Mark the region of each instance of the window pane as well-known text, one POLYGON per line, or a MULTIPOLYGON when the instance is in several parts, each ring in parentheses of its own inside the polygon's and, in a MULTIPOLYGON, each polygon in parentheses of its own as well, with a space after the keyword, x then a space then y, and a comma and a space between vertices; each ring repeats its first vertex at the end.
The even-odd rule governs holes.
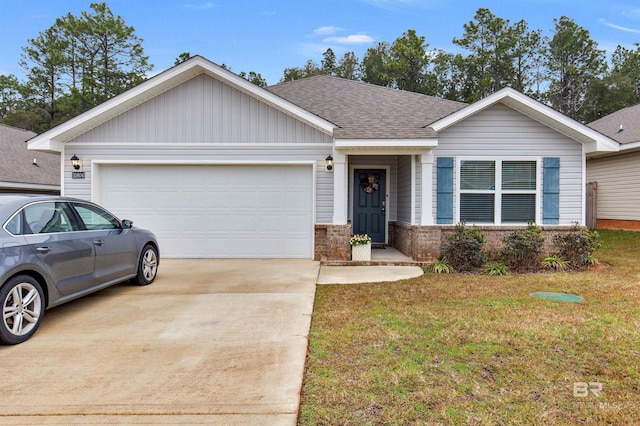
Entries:
POLYGON ((6 225, 6 230, 12 234, 15 235, 20 235, 23 233, 22 228, 22 214, 20 213, 16 215, 15 215, 13 219, 9 222, 6 225))
POLYGON ((535 222, 535 206, 536 194, 502 194, 502 223, 527 223, 530 221, 535 222))
POLYGON ((74 203, 73 205, 76 210, 82 219, 88 231, 89 230, 93 230, 116 229, 120 228, 120 224, 118 220, 105 211, 97 207, 86 204, 78 204, 74 203))
POLYGON ((495 161, 461 161, 460 181, 460 188, 463 190, 495 190, 495 161))
POLYGON ((494 223, 494 194, 460 194, 460 220, 463 220, 469 223, 494 223))
POLYGON ((26 221, 32 233, 37 234, 67 232, 74 230, 74 226, 68 215, 63 203, 46 202, 29 205, 24 210, 26 221))
POLYGON ((536 190, 536 161, 503 161, 502 166, 502 190, 536 190))

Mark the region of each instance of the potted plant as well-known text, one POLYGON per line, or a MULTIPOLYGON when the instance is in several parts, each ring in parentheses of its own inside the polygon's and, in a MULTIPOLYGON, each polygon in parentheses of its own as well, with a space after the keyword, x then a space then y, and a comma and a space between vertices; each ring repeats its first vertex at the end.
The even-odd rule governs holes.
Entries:
POLYGON ((371 237, 366 234, 355 234, 351 236, 349 241, 352 248, 352 261, 371 261, 371 237))

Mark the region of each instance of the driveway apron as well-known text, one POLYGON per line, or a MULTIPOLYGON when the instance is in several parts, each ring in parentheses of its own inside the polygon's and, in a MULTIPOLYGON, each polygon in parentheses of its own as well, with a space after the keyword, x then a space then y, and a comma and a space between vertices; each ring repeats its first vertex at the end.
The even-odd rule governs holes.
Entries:
POLYGON ((302 260, 186 260, 166 259, 161 261, 158 279, 148 287, 120 285, 47 311, 41 328, 31 340, 21 345, 0 347, 0 366, 4 391, 0 397, 0 424, 250 424, 295 425, 319 264, 302 260))

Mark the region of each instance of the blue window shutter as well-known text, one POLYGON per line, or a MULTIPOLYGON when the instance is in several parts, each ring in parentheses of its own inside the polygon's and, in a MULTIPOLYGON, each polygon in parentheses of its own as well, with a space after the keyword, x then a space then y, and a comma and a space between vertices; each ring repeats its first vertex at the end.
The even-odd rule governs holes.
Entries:
POLYGON ((453 218, 454 174, 454 158, 450 157, 437 157, 437 218, 436 220, 437 224, 453 224, 453 218))
POLYGON ((543 158, 543 192, 542 203, 543 211, 542 224, 559 224, 560 217, 559 212, 560 175, 560 158, 554 157, 543 158))

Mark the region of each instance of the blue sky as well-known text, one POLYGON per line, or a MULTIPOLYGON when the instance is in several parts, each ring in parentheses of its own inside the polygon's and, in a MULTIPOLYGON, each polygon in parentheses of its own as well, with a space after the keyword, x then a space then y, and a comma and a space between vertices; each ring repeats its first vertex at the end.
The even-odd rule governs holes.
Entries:
MULTIPOLYGON (((109 0, 108 5, 115 14, 122 16, 127 24, 135 27, 137 35, 144 39, 143 45, 156 73, 171 67, 179 54, 185 51, 203 56, 219 64, 226 63, 235 73, 254 71, 261 73, 270 85, 278 83, 286 67, 303 66, 308 58, 319 63, 325 50, 331 47, 339 58, 345 51, 354 51, 359 58, 377 41, 392 42, 408 29, 415 29, 419 35, 425 36, 430 48, 459 51, 451 42, 452 38, 462 36, 464 23, 471 21, 477 9, 485 6, 496 15, 514 22, 523 19, 527 21, 530 29, 541 29, 546 36, 551 33, 554 18, 566 15, 588 30, 601 48, 611 53, 618 44, 629 47, 640 40, 640 3, 636 0, 384 0, 311 0, 291 1, 229 0, 109 0)), ((76 15, 89 8, 90 1, 72 0, 0 0, 0 74, 15 74, 21 79, 24 75, 19 65, 22 49, 30 38, 54 24, 55 19, 70 12, 76 15)))

